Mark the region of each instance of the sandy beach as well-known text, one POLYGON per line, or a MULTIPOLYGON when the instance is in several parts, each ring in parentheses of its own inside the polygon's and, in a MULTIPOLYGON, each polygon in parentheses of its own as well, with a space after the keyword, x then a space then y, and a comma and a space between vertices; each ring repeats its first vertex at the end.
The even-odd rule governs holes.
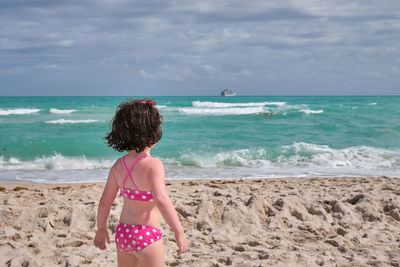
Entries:
MULTIPOLYGON (((243 180, 168 181, 168 190, 184 226, 189 243, 189 252, 181 257, 177 256, 173 235, 167 226, 163 224, 166 266, 376 266, 400 266, 400 179, 385 177, 372 178, 294 178, 243 180)), ((113 234, 111 244, 106 251, 100 251, 91 244, 94 236, 97 206, 103 187, 103 183, 67 184, 42 184, 2 183, 0 189, 0 266, 116 266, 116 254, 113 234)), ((121 209, 121 198, 117 198, 112 208, 109 219, 109 233, 114 233, 121 209)))

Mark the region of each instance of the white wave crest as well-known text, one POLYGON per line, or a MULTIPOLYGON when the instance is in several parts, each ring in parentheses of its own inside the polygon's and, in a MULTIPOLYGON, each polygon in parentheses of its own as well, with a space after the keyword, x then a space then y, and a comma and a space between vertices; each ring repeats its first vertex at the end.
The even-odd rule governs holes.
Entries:
POLYGON ((85 123, 91 123, 100 121, 98 120, 90 120, 92 119, 84 120, 72 120, 61 119, 57 120, 45 121, 45 123, 52 124, 65 124, 70 123, 68 124, 85 123))
POLYGON ((197 101, 193 101, 192 104, 193 107, 208 107, 217 108, 236 107, 254 107, 259 106, 272 105, 281 106, 286 104, 286 102, 258 102, 238 103, 233 103, 219 102, 197 101))
POLYGON ((182 113, 188 114, 201 115, 234 115, 251 114, 263 112, 263 107, 259 107, 239 108, 199 108, 189 107, 187 108, 178 108, 178 111, 182 113))
POLYGON ((239 150, 230 151, 215 153, 208 153, 204 152, 190 153, 184 154, 177 160, 171 160, 166 163, 177 163, 177 165, 184 165, 195 166, 205 168, 215 167, 222 166, 244 166, 249 167, 254 165, 261 160, 265 160, 266 151, 263 149, 252 150, 248 149, 241 149, 239 150))
POLYGON ((29 114, 36 113, 40 111, 40 109, 26 108, 18 108, 16 109, 0 109, 0 115, 6 116, 7 115, 18 115, 29 114))
POLYGON ((73 109, 68 109, 62 110, 54 108, 51 108, 50 111, 50 113, 59 114, 69 114, 73 112, 74 112, 78 111, 73 109))
POLYGON ((105 169, 110 168, 114 162, 110 160, 102 160, 88 159, 84 156, 76 157, 66 157, 60 154, 56 153, 50 156, 37 158, 31 161, 23 161, 13 157, 7 160, 6 161, 2 155, 0 158, 0 170, 4 171, 7 170, 24 170, 22 171, 31 170, 84 170, 105 169))
POLYGON ((285 165, 306 166, 311 167, 315 166, 329 168, 344 168, 364 170, 381 170, 388 169, 395 170, 400 168, 400 149, 388 150, 390 149, 377 148, 365 146, 358 146, 339 149, 330 148, 328 145, 319 145, 299 142, 289 146, 282 146, 281 154, 277 159, 277 163, 285 165), (282 156, 284 155, 291 155, 289 156, 282 156))
POLYGON ((284 172, 285 169, 295 169, 300 173, 316 171, 320 173, 331 173, 352 174, 365 172, 372 173, 379 171, 398 172, 400 168, 400 149, 387 149, 364 146, 359 146, 336 149, 332 148, 327 145, 321 145, 299 142, 291 145, 283 146, 268 150, 260 148, 258 149, 245 149, 215 153, 201 152, 194 152, 183 154, 180 158, 166 162, 174 165, 185 166, 193 166, 205 168, 228 167, 241 167, 260 168, 270 172, 272 167, 280 172, 284 172))
POLYGON ((311 110, 307 109, 303 109, 299 111, 302 112, 308 115, 309 114, 314 114, 323 113, 324 111, 322 109, 318 110, 311 110))
MULTIPOLYGON (((327 176, 333 177, 356 176, 360 177, 385 175, 395 177, 399 177, 400 163, 400 148, 391 149, 377 148, 365 146, 357 146, 337 149, 324 145, 320 145, 300 142, 289 145, 276 147, 271 149, 259 148, 216 152, 206 151, 188 151, 174 158, 170 157, 162 159, 165 164, 168 178, 180 179, 197 178, 195 179, 213 178, 276 177, 304 177, 327 176)), ((24 160, 14 157, 8 159, 0 155, 0 181, 6 181, 14 179, 21 181, 45 182, 49 183, 60 182, 79 182, 102 181, 106 179, 108 170, 113 164, 115 160, 99 159, 89 159, 84 156, 68 157, 57 153, 53 155, 40 157, 30 160, 24 160)))
POLYGON ((378 103, 374 102, 372 102, 367 105, 376 105, 378 103))

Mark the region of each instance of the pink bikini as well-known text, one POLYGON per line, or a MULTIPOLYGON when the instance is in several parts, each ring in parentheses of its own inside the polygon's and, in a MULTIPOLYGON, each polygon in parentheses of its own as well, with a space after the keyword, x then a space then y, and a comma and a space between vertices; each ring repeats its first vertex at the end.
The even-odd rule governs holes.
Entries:
MULTIPOLYGON (((142 225, 134 225, 124 224, 120 222, 116 228, 115 240, 118 250, 125 253, 135 253, 139 252, 148 246, 162 238, 162 230, 150 226, 142 225)), ((128 169, 126 165, 123 156, 122 158, 122 162, 127 172, 127 174, 120 189, 120 196, 124 197, 130 200, 150 202, 154 201, 153 196, 151 191, 140 191, 134 182, 132 177, 130 173, 138 160, 145 157, 150 157, 147 155, 139 157, 135 160, 130 169, 128 169), (136 190, 125 188, 125 184, 128 176, 129 176, 132 183, 136 190)))

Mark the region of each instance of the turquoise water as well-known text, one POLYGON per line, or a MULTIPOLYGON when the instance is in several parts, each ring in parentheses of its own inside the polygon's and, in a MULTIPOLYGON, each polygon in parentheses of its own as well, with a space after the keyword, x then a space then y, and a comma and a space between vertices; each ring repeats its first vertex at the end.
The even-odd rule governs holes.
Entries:
MULTIPOLYGON (((235 97, 153 97, 163 117, 163 138, 152 151, 152 155, 160 158, 165 163, 167 178, 183 179, 300 176, 377 176, 381 175, 400 176, 400 97, 235 97)), ((0 181, 68 182, 105 181, 108 169, 121 154, 105 145, 104 137, 109 129, 110 121, 118 104, 131 98, 125 97, 0 97, 0 181)))

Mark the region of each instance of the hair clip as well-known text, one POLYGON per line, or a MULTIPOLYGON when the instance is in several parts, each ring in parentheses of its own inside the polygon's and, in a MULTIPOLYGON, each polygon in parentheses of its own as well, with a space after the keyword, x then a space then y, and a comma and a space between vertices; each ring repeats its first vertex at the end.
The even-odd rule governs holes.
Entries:
POLYGON ((144 104, 149 104, 154 105, 156 104, 152 101, 148 102, 144 101, 140 101, 139 103, 144 104))

